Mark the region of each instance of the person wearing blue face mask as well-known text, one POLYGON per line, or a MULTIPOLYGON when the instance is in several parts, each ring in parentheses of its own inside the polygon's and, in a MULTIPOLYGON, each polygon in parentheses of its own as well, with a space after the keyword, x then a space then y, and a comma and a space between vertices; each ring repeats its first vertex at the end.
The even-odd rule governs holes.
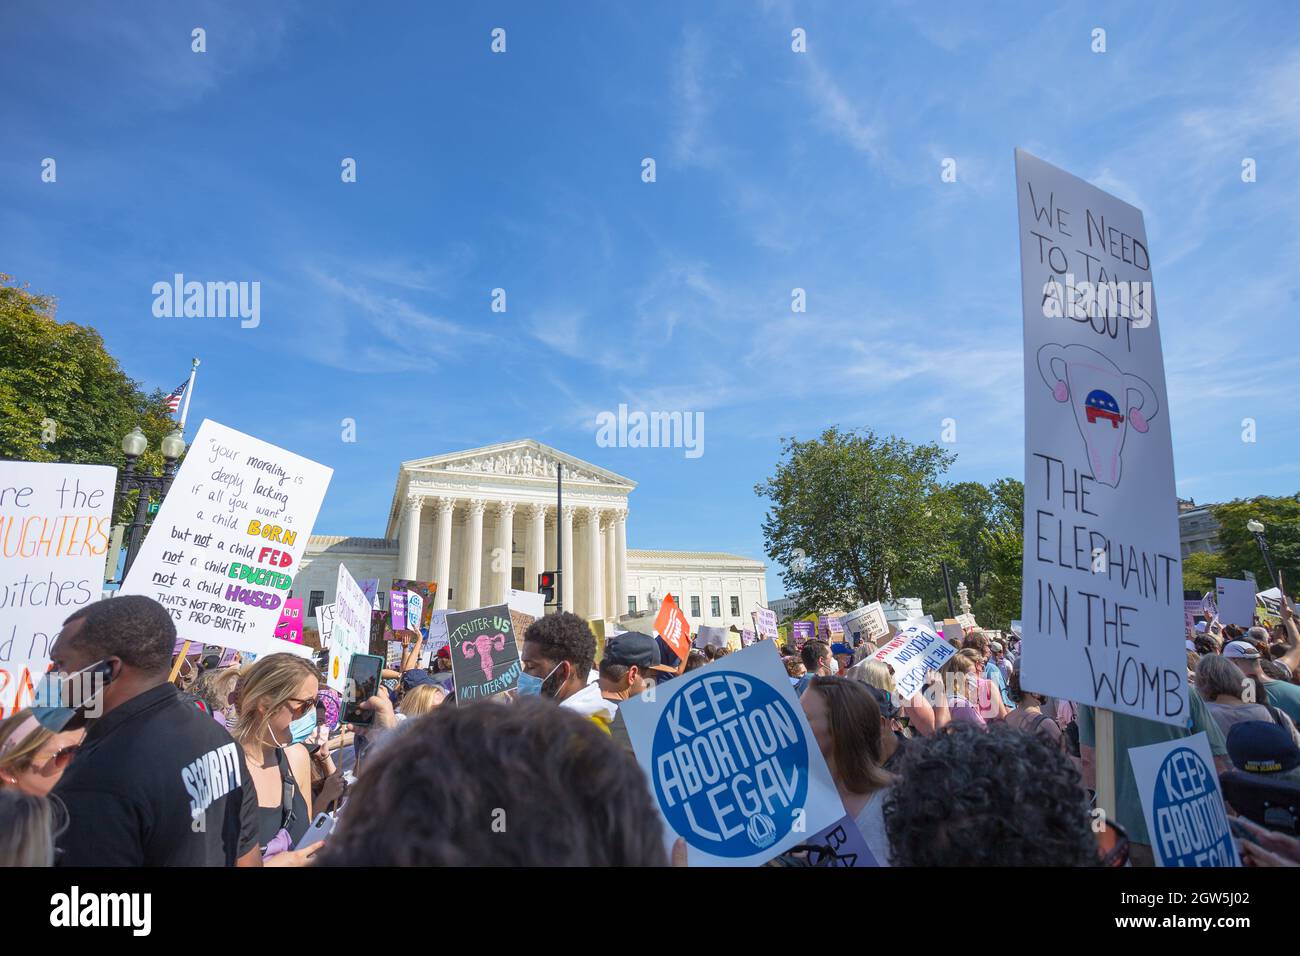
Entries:
POLYGON ((249 772, 257 791, 259 841, 265 866, 303 866, 320 847, 318 843, 299 851, 292 849, 310 826, 313 814, 312 778, 308 750, 303 743, 316 731, 316 701, 321 675, 311 662, 287 652, 261 657, 241 674, 236 694, 238 719, 231 731, 244 752, 249 772))

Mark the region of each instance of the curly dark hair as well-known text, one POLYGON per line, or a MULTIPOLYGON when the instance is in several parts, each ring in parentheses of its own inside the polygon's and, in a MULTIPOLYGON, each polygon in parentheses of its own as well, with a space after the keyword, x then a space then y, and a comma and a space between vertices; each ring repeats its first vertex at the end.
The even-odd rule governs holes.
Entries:
POLYGON ((76 611, 65 620, 65 624, 80 620, 82 625, 70 643, 85 650, 92 658, 118 657, 128 666, 149 674, 167 671, 171 666, 177 631, 170 612, 155 600, 143 595, 128 595, 94 602, 76 611))
POLYGON ((596 640, 586 621, 572 613, 565 612, 543 616, 530 624, 524 634, 524 642, 538 645, 542 657, 557 664, 562 661, 570 662, 579 680, 585 681, 594 663, 596 650, 596 640))
POLYGON ((906 750, 897 782, 886 797, 883 812, 894 866, 1089 866, 1098 863, 1097 844, 1090 825, 1089 803, 1078 772, 1069 758, 1036 735, 992 724, 987 731, 961 722, 926 740, 915 740, 906 750))
POLYGON ((408 721, 374 752, 351 791, 350 804, 365 811, 343 815, 316 861, 325 866, 662 866, 668 863, 660 820, 643 774, 631 755, 589 720, 547 701, 529 697, 507 704, 489 700, 438 709, 408 721))

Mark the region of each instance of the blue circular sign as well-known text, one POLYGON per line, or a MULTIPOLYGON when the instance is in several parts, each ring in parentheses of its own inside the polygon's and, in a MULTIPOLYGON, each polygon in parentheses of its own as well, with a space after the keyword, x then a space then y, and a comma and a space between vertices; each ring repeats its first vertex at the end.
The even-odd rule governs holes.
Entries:
POLYGON ((1159 847, 1164 866, 1233 866, 1235 858, 1223 801, 1216 786, 1217 774, 1194 750, 1180 746, 1166 756, 1157 773, 1152 804, 1153 831, 1150 835, 1153 844, 1159 847))
POLYGON ((785 838, 802 817, 808 791, 809 748, 798 714, 771 685, 741 672, 702 670, 693 677, 682 679, 682 686, 662 712, 654 733, 652 777, 656 798, 671 827, 685 838, 689 846, 716 856, 736 858, 757 854, 785 838))

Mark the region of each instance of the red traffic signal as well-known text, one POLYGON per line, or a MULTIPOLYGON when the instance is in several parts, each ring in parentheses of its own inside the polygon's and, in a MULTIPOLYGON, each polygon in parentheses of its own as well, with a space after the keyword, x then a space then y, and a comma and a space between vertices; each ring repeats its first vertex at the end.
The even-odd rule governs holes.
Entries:
POLYGON ((538 585, 537 590, 544 595, 546 604, 551 604, 555 603, 555 594, 559 584, 559 572, 555 571, 543 571, 538 574, 538 585))

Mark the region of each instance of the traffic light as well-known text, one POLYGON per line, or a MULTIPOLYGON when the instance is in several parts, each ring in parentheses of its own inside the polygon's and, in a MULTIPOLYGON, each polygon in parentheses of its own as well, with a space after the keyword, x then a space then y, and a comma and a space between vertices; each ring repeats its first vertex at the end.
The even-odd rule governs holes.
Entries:
POLYGON ((544 595, 545 600, 545 604, 550 605, 555 603, 556 590, 559 586, 559 571, 545 571, 538 574, 538 586, 537 590, 544 595))

